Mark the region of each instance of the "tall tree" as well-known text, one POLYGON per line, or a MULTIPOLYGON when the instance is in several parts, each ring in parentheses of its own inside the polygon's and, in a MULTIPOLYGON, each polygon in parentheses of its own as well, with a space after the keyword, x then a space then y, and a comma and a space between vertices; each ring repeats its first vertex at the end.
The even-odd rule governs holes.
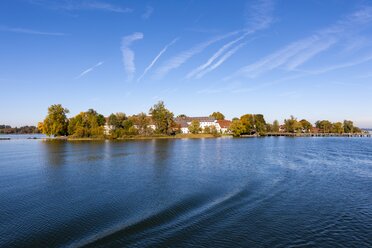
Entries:
POLYGON ((156 131, 161 134, 169 134, 173 133, 174 121, 174 117, 173 113, 166 108, 163 101, 160 101, 152 107, 149 112, 156 127, 156 131))
POLYGON ((275 132, 279 132, 280 125, 279 124, 278 120, 274 120, 272 127, 272 131, 275 132))
POLYGON ((291 133, 300 132, 302 128, 301 123, 296 120, 298 119, 293 116, 291 116, 290 119, 286 119, 284 120, 284 124, 286 131, 287 132, 291 133))
POLYGON ((98 113, 94 110, 92 109, 87 110, 89 111, 79 113, 79 114, 72 118, 70 120, 68 127, 68 134, 74 137, 81 137, 98 138, 103 137, 103 127, 105 123, 105 119, 104 116, 98 113))
POLYGON ((238 137, 245 133, 246 129, 245 125, 243 124, 241 120, 237 119, 234 119, 231 124, 229 128, 234 137, 238 137))
POLYGON ((61 104, 54 104, 56 105, 51 105, 48 109, 48 113, 46 117, 43 122, 43 133, 49 136, 53 135, 56 136, 60 136, 67 135, 68 120, 66 115, 69 113, 69 109, 63 108, 61 104))
POLYGON ((242 116, 241 115, 240 120, 241 124, 243 125, 245 130, 244 131, 243 133, 247 133, 250 134, 255 131, 254 118, 255 117, 251 114, 246 114, 242 116))
POLYGON ((212 117, 213 117, 217 120, 224 120, 225 118, 225 116, 220 112, 214 112, 209 116, 212 117))
POLYGON ((332 126, 332 133, 336 133, 340 134, 344 132, 344 128, 342 123, 340 122, 335 122, 337 123, 333 123, 332 126))
POLYGON ((303 130, 307 133, 311 132, 312 126, 312 124, 308 121, 304 119, 303 118, 300 122, 301 125, 303 130))
POLYGON ((255 114, 254 117, 254 121, 255 131, 261 135, 265 134, 266 132, 266 122, 263 115, 261 114, 255 114))
POLYGON ((190 133, 197 134, 201 131, 200 122, 196 120, 193 120, 189 126, 188 129, 190 133))
POLYGON ((330 133, 332 130, 332 123, 330 121, 326 120, 320 120, 322 121, 318 121, 315 123, 316 127, 320 129, 322 131, 320 132, 326 133, 330 133))
POLYGON ((344 132, 347 133, 353 133, 354 131, 354 125, 352 121, 348 120, 344 120, 343 124, 344 128, 344 132))

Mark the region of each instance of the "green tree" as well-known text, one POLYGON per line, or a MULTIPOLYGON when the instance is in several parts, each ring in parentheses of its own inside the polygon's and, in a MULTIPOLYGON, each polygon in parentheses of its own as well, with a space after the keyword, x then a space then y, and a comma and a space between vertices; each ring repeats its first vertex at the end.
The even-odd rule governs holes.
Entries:
POLYGON ((261 135, 265 134, 266 132, 266 122, 263 115, 261 114, 255 114, 254 117, 254 121, 255 131, 261 135))
POLYGON ((150 119, 145 113, 141 113, 133 117, 133 121, 136 126, 137 126, 138 132, 141 135, 149 135, 151 134, 153 130, 150 127, 149 129, 150 119))
POLYGON ((286 132, 293 133, 297 132, 301 132, 302 127, 300 122, 299 122, 296 120, 298 119, 293 116, 291 116, 290 119, 285 119, 284 122, 284 127, 285 125, 286 132))
POLYGON ((42 127, 43 133, 49 136, 53 135, 56 136, 62 136, 67 135, 68 128, 68 124, 67 113, 69 113, 69 109, 63 108, 61 104, 54 104, 56 105, 51 105, 48 109, 48 113, 45 119, 44 119, 42 127))
POLYGON ((203 133, 208 134, 212 133, 211 132, 211 130, 210 126, 206 126, 205 128, 204 126, 203 133))
POLYGON ((70 136, 77 137, 99 138, 103 137, 103 131, 104 131, 103 127, 105 123, 105 119, 104 116, 98 113, 94 110, 92 109, 87 110, 89 111, 79 113, 79 114, 74 117, 70 119, 68 127, 68 132, 70 136))
POLYGON ((193 120, 189 126, 188 129, 190 133, 197 134, 201 131, 200 122, 196 120, 193 120))
POLYGON ((320 129, 322 133, 330 133, 332 130, 332 123, 330 121, 326 120, 320 120, 322 121, 317 121, 315 124, 316 127, 320 129))
POLYGON ((163 101, 160 101, 152 107, 149 112, 156 127, 156 129, 157 133, 164 134, 168 134, 168 135, 173 133, 173 129, 175 126, 173 113, 166 108, 163 101))
POLYGON ((344 132, 344 128, 342 123, 340 122, 335 122, 337 123, 333 123, 332 126, 332 133, 336 133, 340 134, 344 132))
POLYGON ((225 116, 220 112, 214 112, 209 116, 212 117, 213 117, 217 120, 224 120, 225 118, 225 116))
POLYGON ((247 133, 250 134, 254 132, 255 130, 254 120, 254 116, 251 114, 246 114, 242 116, 241 115, 240 120, 241 124, 244 126, 244 130, 243 133, 247 133))
POLYGON ((273 132, 273 125, 269 123, 267 123, 266 126, 266 131, 269 132, 273 132))
POLYGON ((344 132, 347 133, 353 133, 354 131, 354 127, 355 129, 353 122, 349 120, 344 120, 343 124, 344 128, 344 132))
POLYGON ((308 121, 304 119, 303 118, 300 122, 301 125, 303 130, 307 133, 311 132, 312 128, 312 124, 308 121))
POLYGON ((272 127, 272 131, 275 132, 279 132, 279 130, 280 126, 278 121, 276 120, 274 120, 272 127))
POLYGON ((229 130, 230 130, 234 137, 238 137, 242 135, 244 132, 245 134, 246 128, 244 124, 243 124, 241 120, 234 119, 236 120, 233 120, 229 128, 229 130))

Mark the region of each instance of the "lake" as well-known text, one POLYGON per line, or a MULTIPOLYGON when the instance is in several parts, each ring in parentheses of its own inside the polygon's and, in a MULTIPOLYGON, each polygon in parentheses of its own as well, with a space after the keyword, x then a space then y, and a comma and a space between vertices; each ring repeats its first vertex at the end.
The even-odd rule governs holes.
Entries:
POLYGON ((233 138, 164 140, 77 142, 14 139, 0 142, 0 247, 241 247, 372 247, 372 138, 295 138, 273 137, 238 139, 233 138))

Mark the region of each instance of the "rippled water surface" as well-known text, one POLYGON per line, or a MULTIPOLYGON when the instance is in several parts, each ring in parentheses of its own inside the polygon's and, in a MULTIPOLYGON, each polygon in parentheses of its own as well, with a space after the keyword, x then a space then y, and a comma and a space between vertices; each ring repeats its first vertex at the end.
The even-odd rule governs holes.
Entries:
POLYGON ((117 142, 51 142, 19 139, 0 142, 0 247, 190 247, 372 247, 372 139, 364 138, 255 138, 248 139, 153 140, 117 142))

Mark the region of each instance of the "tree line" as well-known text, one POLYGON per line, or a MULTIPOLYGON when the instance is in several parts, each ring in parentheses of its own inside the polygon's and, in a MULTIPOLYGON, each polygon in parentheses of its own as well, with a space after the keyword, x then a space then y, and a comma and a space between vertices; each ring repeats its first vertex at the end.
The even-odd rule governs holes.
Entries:
POLYGON ((142 112, 136 115, 128 116, 124 113, 114 113, 109 116, 107 120, 103 115, 92 109, 82 112, 71 118, 66 117, 69 112, 69 110, 60 104, 51 105, 48 109, 48 113, 43 122, 38 122, 38 129, 43 133, 49 136, 68 136, 76 138, 101 138, 105 137, 105 132, 104 127, 106 123, 110 126, 110 136, 113 138, 120 138, 128 136, 139 135, 147 136, 152 135, 171 135, 175 133, 177 126, 174 120, 174 114, 166 108, 164 102, 160 101, 149 110, 149 116, 142 112), (155 128, 150 128, 150 124, 155 126, 155 128))
POLYGON ((361 129, 355 126, 352 121, 348 120, 344 120, 343 122, 337 122, 333 123, 327 120, 320 120, 316 122, 314 126, 306 119, 301 119, 299 122, 294 116, 290 116, 290 118, 284 120, 283 125, 280 125, 278 120, 276 120, 272 123, 266 123, 263 114, 246 114, 238 118, 234 118, 230 127, 230 130, 233 136, 250 135, 255 134, 264 135, 268 133, 276 133, 280 132, 293 133, 335 133, 339 134, 346 133, 362 133, 361 129))
MULTIPOLYGON (((37 129, 41 132, 49 136, 68 136, 76 138, 102 138, 106 136, 104 127, 107 122, 110 128, 110 137, 115 138, 120 138, 139 135, 140 136, 173 135, 180 133, 181 127, 175 121, 174 114, 165 106, 164 102, 160 101, 149 109, 148 114, 142 112, 136 115, 128 116, 124 113, 113 113, 106 119, 103 115, 92 109, 82 112, 71 118, 66 117, 69 111, 60 104, 51 105, 48 109, 48 113, 43 122, 39 122, 37 129)), ((234 136, 249 135, 257 134, 263 136, 269 133, 281 132, 296 133, 309 133, 313 132, 328 133, 358 133, 362 131, 359 128, 354 126, 353 122, 349 120, 333 123, 327 120, 322 120, 318 121, 313 125, 305 119, 299 120, 293 116, 285 120, 281 126, 277 120, 272 123, 267 123, 263 114, 246 114, 238 118, 234 118, 229 128, 229 132, 234 136)), ((199 133, 218 134, 215 126, 201 128, 199 121, 193 120, 188 127, 189 132, 195 134, 199 133)), ((214 112, 209 116, 219 120, 224 120, 225 116, 219 112, 214 112)), ((186 118, 186 115, 182 114, 176 118, 186 118)))
POLYGON ((16 127, 12 127, 9 125, 0 125, 0 134, 35 134, 40 133, 39 129, 37 127, 33 126, 26 126, 16 127))

